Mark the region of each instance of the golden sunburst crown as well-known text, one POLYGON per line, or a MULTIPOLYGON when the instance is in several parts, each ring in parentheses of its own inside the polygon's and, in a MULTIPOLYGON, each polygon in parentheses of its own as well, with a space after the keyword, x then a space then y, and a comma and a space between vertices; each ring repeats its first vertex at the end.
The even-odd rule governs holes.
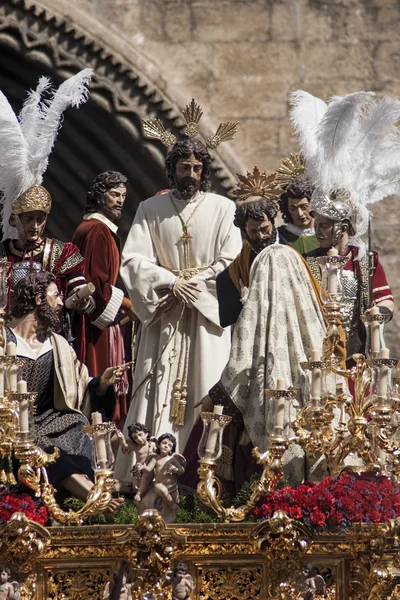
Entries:
POLYGON ((275 174, 267 175, 266 172, 261 172, 257 166, 255 166, 252 173, 248 172, 245 175, 237 174, 238 180, 237 187, 233 190, 232 195, 236 197, 238 201, 244 201, 253 196, 259 196, 273 202, 277 203, 282 191, 276 182, 275 178, 275 174))
POLYGON ((287 158, 283 159, 275 174, 275 182, 284 190, 292 182, 305 177, 306 165, 303 156, 300 154, 295 154, 291 153, 287 158))
MULTIPOLYGON (((144 136, 151 139, 157 139, 163 143, 167 147, 173 145, 176 141, 176 136, 166 129, 160 119, 142 120, 144 136)), ((182 111, 186 124, 184 132, 187 137, 192 138, 200 134, 198 124, 203 114, 203 111, 198 103, 193 99, 182 111)), ((207 148, 214 149, 222 142, 233 140, 237 132, 238 122, 222 122, 219 126, 215 134, 209 137, 206 142, 207 148)))
POLYGON ((190 103, 182 110, 183 115, 187 124, 185 128, 185 135, 190 138, 196 137, 199 133, 198 124, 203 114, 202 108, 198 105, 193 98, 190 103))

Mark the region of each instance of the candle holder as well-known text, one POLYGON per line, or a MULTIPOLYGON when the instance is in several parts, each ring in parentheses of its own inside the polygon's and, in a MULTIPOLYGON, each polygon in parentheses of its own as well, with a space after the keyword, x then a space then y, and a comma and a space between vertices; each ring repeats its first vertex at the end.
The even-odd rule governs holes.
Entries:
POLYGON ((342 300, 342 271, 349 259, 345 256, 333 255, 329 255, 317 257, 315 262, 319 265, 321 272, 321 282, 320 293, 323 304, 330 302, 340 303, 342 300))
POLYGON ((367 354, 374 358, 378 358, 380 345, 380 328, 390 321, 390 315, 382 313, 380 313, 376 306, 366 310, 362 316, 360 317, 366 328, 367 338, 366 342, 367 354), (377 339, 373 344, 374 339, 373 330, 375 323, 378 326, 377 339))
POLYGON ((4 349, 5 347, 5 333, 4 329, 5 321, 5 311, 7 307, 8 301, 8 279, 9 273, 12 267, 12 263, 4 259, 0 259, 0 347, 4 349))
MULTIPOLYGON (((217 415, 213 413, 201 413, 204 426, 203 435, 199 445, 199 465, 198 472, 200 480, 197 488, 197 492, 201 500, 208 506, 225 522, 236 522, 243 521, 254 509, 262 497, 275 489, 283 473, 282 458, 290 443, 289 439, 282 435, 282 427, 275 427, 275 435, 269 438, 268 450, 261 454, 258 447, 253 449, 252 455, 263 468, 260 480, 254 482, 249 500, 243 505, 239 507, 224 507, 222 503, 222 485, 215 473, 218 459, 222 451, 221 443, 217 441, 218 447, 212 455, 208 457, 206 451, 208 434, 210 430, 210 424, 217 421, 220 425, 219 439, 222 439, 222 433, 225 426, 231 421, 231 417, 224 415, 217 415)), ((266 397, 277 401, 283 397, 285 401, 295 398, 296 390, 291 389, 287 390, 266 390, 266 397)))
POLYGON ((117 432, 117 429, 114 423, 110 422, 95 424, 83 426, 83 431, 89 435, 94 440, 94 446, 92 456, 92 466, 94 471, 110 471, 114 458, 110 441, 111 435, 117 432), (101 456, 99 452, 99 447, 96 442, 96 438, 101 438, 103 439, 106 452, 105 456, 101 456))
POLYGON ((340 338, 339 326, 341 325, 342 295, 342 270, 348 261, 348 257, 336 255, 328 255, 315 258, 320 268, 321 272, 321 279, 320 294, 323 306, 323 313, 327 323, 327 332, 323 342, 323 358, 328 359, 333 355, 340 338))

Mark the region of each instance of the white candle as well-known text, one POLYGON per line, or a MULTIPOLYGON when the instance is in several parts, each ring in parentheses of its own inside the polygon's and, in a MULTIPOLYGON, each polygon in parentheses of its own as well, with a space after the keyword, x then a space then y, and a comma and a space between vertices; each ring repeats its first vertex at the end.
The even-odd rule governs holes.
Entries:
MULTIPOLYGON (((281 396, 277 398, 276 404, 275 415, 275 420, 274 424, 276 433, 282 434, 284 425, 285 401, 285 397, 281 396)), ((276 387, 277 391, 284 391, 286 388, 286 383, 284 377, 278 377, 277 380, 276 387)))
POLYGON ((17 390, 17 383, 18 367, 15 365, 11 365, 13 366, 10 366, 7 373, 8 385, 8 390, 12 392, 16 392, 17 390))
POLYGON ((16 344, 12 341, 8 343, 6 347, 6 354, 9 356, 16 356, 16 344))
MULTIPOLYGON (((321 368, 315 368, 312 370, 311 381, 311 398, 320 399, 321 395, 321 385, 322 387, 321 378, 321 368)), ((314 348, 311 353, 311 362, 317 362, 321 360, 320 351, 314 348)))
MULTIPOLYGON (((19 404, 19 424, 21 433, 29 433, 29 402, 27 398, 24 398, 19 404)), ((23 380, 20 380, 17 385, 17 389, 18 393, 23 394, 27 394, 27 382, 23 380)))
MULTIPOLYGON (((220 427, 219 423, 216 421, 211 421, 209 427, 209 432, 206 444, 205 453, 207 458, 211 458, 215 452, 217 442, 218 434, 220 427)), ((223 405, 214 405, 213 414, 218 415, 223 415, 223 405)))
POLYGON ((17 392, 21 394, 23 394, 27 393, 27 382, 24 380, 19 380, 17 384, 17 392))
MULTIPOLYGON (((100 431, 94 431, 94 439, 97 457, 97 461, 101 468, 106 468, 107 464, 107 453, 105 439, 105 434, 100 431)), ((102 416, 100 412, 92 412, 92 425, 97 425, 102 424, 102 416)))
POLYGON ((379 458, 379 463, 383 466, 385 465, 386 461, 386 454, 384 450, 382 450, 378 445, 376 448, 376 453, 378 460, 379 458))
MULTIPOLYGON (((388 385, 389 367, 386 365, 382 365, 379 369, 378 394, 378 396, 381 400, 386 399, 388 391, 388 385)), ((379 358, 386 359, 390 357, 390 352, 388 348, 382 348, 379 355, 379 358)))
MULTIPOLYGON (((371 349, 372 353, 379 353, 380 349, 380 324, 376 321, 372 321, 370 325, 371 327, 371 349)), ((379 314, 379 310, 377 306, 373 306, 370 311, 371 315, 375 315, 379 314)))
MULTIPOLYGON (((5 368, 0 358, 0 398, 4 398, 5 382, 5 368)), ((1 349, 4 355, 4 348, 1 348, 1 349)), ((1 356, 1 351, 0 354, 1 356)))
MULTIPOLYGON (((329 263, 328 270, 328 295, 336 295, 337 293, 338 278, 337 277, 337 266, 329 263)), ((338 256, 339 253, 337 249, 331 248, 328 252, 328 256, 333 257, 338 256)))
POLYGON ((1 346, 0 344, 0 356, 4 356, 4 346, 1 346))

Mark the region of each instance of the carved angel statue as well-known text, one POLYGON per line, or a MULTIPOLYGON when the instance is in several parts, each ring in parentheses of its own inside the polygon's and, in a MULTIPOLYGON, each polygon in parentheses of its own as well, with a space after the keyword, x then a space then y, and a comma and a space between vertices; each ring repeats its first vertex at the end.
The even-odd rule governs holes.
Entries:
POLYGON ((156 453, 149 456, 141 470, 141 477, 139 489, 135 496, 135 502, 140 515, 147 509, 158 509, 165 522, 174 522, 179 501, 179 494, 177 484, 178 477, 184 473, 186 464, 185 458, 181 455, 175 452, 176 446, 176 437, 167 433, 160 436, 157 441, 157 448, 156 453))
POLYGON ((2 567, 0 573, 0 600, 20 600, 19 583, 16 581, 9 581, 11 577, 10 569, 6 567, 2 567))

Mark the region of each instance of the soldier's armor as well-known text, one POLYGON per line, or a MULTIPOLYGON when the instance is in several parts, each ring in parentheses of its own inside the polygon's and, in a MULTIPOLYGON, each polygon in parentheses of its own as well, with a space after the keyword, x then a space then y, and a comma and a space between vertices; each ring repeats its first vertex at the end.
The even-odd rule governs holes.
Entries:
MULTIPOLYGON (((357 276, 356 270, 342 270, 342 326, 345 332, 346 338, 346 350, 348 358, 361 350, 362 343, 360 336, 360 317, 368 307, 368 259, 365 257, 358 261, 357 269, 359 273, 360 279, 357 276)), ((313 274, 321 285, 321 270, 316 260, 317 256, 306 256, 307 261, 313 274)), ((351 253, 348 254, 349 260, 351 259, 351 253)))

